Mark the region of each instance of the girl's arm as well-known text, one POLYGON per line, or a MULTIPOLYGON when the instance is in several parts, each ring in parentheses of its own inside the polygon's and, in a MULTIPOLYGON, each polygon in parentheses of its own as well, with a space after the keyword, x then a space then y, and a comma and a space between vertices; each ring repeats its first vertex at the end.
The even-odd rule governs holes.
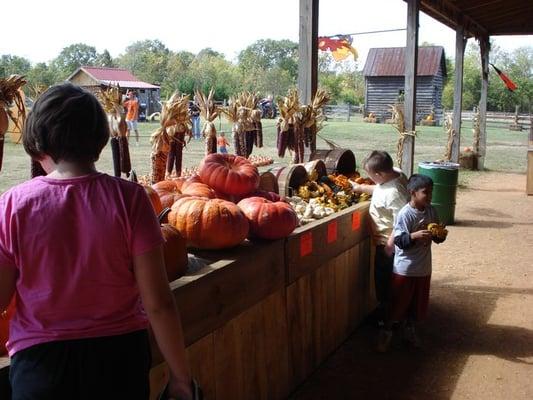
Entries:
POLYGON ((148 316, 157 343, 170 369, 169 394, 174 397, 181 399, 192 399, 191 384, 191 375, 185 351, 183 330, 174 299, 169 286, 164 264, 164 260, 161 245, 154 249, 133 258, 135 276, 139 289, 143 305, 148 316))

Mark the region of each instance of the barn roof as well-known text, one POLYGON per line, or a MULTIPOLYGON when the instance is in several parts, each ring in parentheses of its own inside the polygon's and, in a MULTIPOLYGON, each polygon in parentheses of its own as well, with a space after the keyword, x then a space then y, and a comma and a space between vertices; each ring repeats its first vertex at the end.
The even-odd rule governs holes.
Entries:
MULTIPOLYGON (((405 47, 396 47, 392 48, 371 48, 367 57, 363 72, 364 76, 404 76, 405 72, 405 47)), ((439 66, 442 66, 444 75, 446 75, 444 48, 440 46, 427 46, 418 48, 418 59, 417 76, 430 76, 437 75, 439 70, 439 66)))
POLYGON ((466 1, 452 0, 420 0, 420 10, 439 21, 454 29, 460 26, 464 27, 467 36, 519 35, 533 35, 533 0, 470 0, 466 1))
POLYGON ((66 79, 69 80, 81 71, 82 71, 90 76, 95 80, 99 81, 104 84, 117 84, 124 88, 153 89, 157 89, 160 87, 141 81, 128 70, 126 69, 103 67, 82 66, 66 79))

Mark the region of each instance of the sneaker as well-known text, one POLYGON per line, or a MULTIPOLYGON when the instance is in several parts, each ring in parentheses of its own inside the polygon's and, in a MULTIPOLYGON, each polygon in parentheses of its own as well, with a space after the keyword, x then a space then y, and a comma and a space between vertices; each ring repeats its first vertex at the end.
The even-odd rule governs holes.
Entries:
POLYGON ((409 344, 411 346, 416 349, 420 349, 422 348, 422 344, 419 337, 416 332, 415 327, 412 325, 408 324, 404 326, 403 331, 403 340, 409 344))
POLYGON ((393 333, 392 330, 382 329, 381 328, 378 335, 378 339, 376 349, 378 352, 383 353, 387 352, 391 342, 393 333))

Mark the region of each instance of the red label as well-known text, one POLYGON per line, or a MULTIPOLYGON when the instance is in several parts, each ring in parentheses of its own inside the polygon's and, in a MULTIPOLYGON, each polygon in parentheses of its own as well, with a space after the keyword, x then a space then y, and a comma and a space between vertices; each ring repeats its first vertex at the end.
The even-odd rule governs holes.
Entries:
POLYGON ((337 239, 337 221, 335 220, 333 221, 331 221, 328 225, 327 238, 327 242, 330 243, 335 242, 337 239))
POLYGON ((303 257, 312 253, 312 246, 313 242, 312 238, 312 234, 311 232, 307 232, 307 233, 302 234, 300 238, 300 256, 303 257))
POLYGON ((352 215, 352 230, 354 231, 360 229, 361 220, 360 213, 361 212, 354 212, 352 215))

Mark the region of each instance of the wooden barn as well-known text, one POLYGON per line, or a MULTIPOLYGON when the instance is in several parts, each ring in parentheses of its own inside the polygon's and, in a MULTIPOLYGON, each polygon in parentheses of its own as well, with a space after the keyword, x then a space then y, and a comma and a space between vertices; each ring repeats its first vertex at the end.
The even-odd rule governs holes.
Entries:
MULTIPOLYGON (((404 80, 405 70, 405 47, 395 48, 370 48, 364 69, 365 85, 365 115, 372 113, 382 122, 391 117, 390 105, 403 101, 405 84, 404 80)), ((418 64, 416 84, 416 121, 424 119, 433 112, 436 123, 441 124, 443 118, 442 95, 446 72, 446 68, 444 48, 439 46, 430 46, 426 47, 419 47, 418 54, 418 64)))
POLYGON ((125 69, 102 67, 82 66, 67 78, 67 81, 95 92, 103 86, 111 84, 118 84, 123 91, 133 90, 137 92, 139 103, 145 107, 147 116, 157 111, 161 111, 160 98, 160 87, 140 80, 129 71, 125 69))

